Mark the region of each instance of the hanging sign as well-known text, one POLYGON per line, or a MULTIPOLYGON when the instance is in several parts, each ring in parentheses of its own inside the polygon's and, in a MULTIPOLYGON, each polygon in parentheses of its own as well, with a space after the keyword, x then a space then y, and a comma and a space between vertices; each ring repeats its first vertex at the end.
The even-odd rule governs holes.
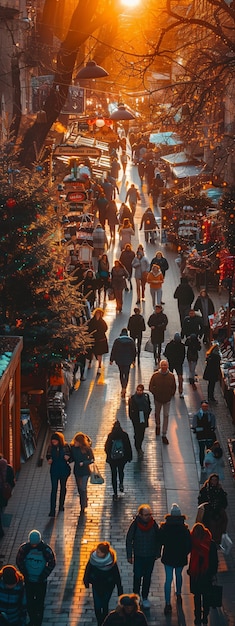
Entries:
POLYGON ((86 192, 78 191, 70 191, 67 193, 66 200, 68 202, 84 202, 87 198, 86 192))
POLYGON ((65 145, 61 144, 61 145, 55 147, 54 153, 54 156, 61 156, 80 157, 84 157, 99 158, 101 155, 101 151, 99 148, 92 146, 82 146, 65 145))

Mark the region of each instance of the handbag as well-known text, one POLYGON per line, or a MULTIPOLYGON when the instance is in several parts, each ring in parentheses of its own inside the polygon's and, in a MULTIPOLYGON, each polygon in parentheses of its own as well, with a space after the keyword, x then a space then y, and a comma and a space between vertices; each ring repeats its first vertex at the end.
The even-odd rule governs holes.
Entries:
POLYGON ((97 464, 93 463, 92 465, 90 477, 90 483, 94 485, 99 485, 104 483, 104 479, 101 474, 98 468, 97 464))
POLYGON ((233 543, 231 539, 228 534, 229 533, 225 533, 223 534, 222 534, 220 546, 221 549, 225 555, 228 555, 232 549, 233 543))
POLYGON ((208 594, 209 599, 209 603, 210 607, 214 608, 221 607, 222 605, 222 599, 223 589, 222 585, 219 585, 215 584, 210 587, 208 594))
POLYGON ((144 350, 148 352, 153 353, 154 349, 151 339, 148 339, 145 345, 144 350))
POLYGON ((114 291, 111 287, 107 290, 108 298, 111 301, 115 299, 115 296, 114 291))

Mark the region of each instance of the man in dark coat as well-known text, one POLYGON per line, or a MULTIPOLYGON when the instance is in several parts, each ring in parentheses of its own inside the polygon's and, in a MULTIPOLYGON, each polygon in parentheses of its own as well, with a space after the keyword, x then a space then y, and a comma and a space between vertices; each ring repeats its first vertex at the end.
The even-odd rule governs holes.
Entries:
POLYGON ((151 582, 151 578, 155 562, 160 555, 159 527, 152 515, 151 507, 147 504, 143 504, 139 506, 137 515, 131 523, 127 532, 126 541, 126 549, 127 559, 129 563, 133 564, 133 592, 139 595, 142 582, 142 605, 144 609, 150 608, 150 604, 148 597, 151 582))
POLYGON ((192 428, 193 426, 193 432, 196 433, 197 438, 199 446, 199 458, 201 467, 203 467, 205 455, 205 449, 210 449, 215 438, 215 432, 216 424, 215 415, 209 410, 208 403, 205 399, 201 403, 201 407, 198 412, 194 414, 192 428))
POLYGON ((204 343, 208 343, 209 339, 210 326, 209 325, 209 316, 213 314, 215 310, 213 302, 207 293, 206 289, 202 288, 200 291, 200 294, 196 300, 194 306, 194 311, 200 311, 202 318, 203 327, 203 331, 204 335, 203 340, 204 343))
POLYGON ((197 315, 196 314, 194 309, 190 309, 189 312, 188 316, 186 316, 183 322, 183 324, 181 333, 181 337, 184 338, 184 336, 188 337, 193 334, 197 335, 196 336, 201 338, 203 333, 203 324, 202 317, 197 315))
POLYGON ((118 499, 117 490, 117 474, 119 477, 119 488, 120 492, 124 492, 124 470, 126 462, 131 462, 132 458, 132 450, 130 440, 128 434, 123 430, 119 421, 115 421, 112 429, 108 435, 104 447, 106 454, 106 461, 110 466, 112 476, 113 498, 114 502, 118 499))
POLYGON ((103 623, 104 626, 126 626, 128 623, 128 626, 147 626, 147 621, 144 613, 140 610, 139 605, 139 597, 135 594, 124 594, 119 597, 119 601, 118 605, 115 610, 111 611, 105 619, 103 623))
POLYGON ((166 435, 168 427, 169 412, 171 399, 174 395, 176 390, 176 386, 174 374, 169 371, 169 365, 167 359, 161 359, 159 370, 152 375, 149 385, 149 391, 154 395, 155 411, 156 436, 160 435, 160 414, 162 406, 163 408, 163 415, 162 438, 162 442, 167 445, 170 444, 166 435))
POLYGON ((143 456, 143 452, 141 447, 144 438, 145 430, 148 425, 149 416, 151 411, 151 405, 150 401, 149 394, 144 392, 144 385, 138 383, 135 394, 129 398, 129 416, 132 422, 134 430, 134 434, 135 446, 139 456, 143 456))
POLYGON ((178 387, 180 398, 184 399, 183 390, 183 364, 185 357, 185 345, 182 343, 180 334, 175 332, 174 338, 167 344, 165 348, 164 355, 168 359, 170 372, 176 371, 178 378, 178 387))
POLYGON ((128 383, 131 364, 135 362, 136 354, 136 350, 134 340, 128 336, 128 331, 126 327, 121 330, 120 336, 115 340, 111 351, 110 360, 110 366, 115 361, 119 369, 121 386, 122 387, 121 396, 124 400, 125 398, 127 385, 128 383))
POLYGON ((129 318, 128 325, 127 327, 130 333, 131 338, 133 339, 136 344, 137 341, 137 352, 138 366, 140 363, 140 354, 141 350, 142 338, 143 331, 145 331, 146 330, 145 321, 143 317, 140 313, 140 311, 139 307, 135 307, 134 310, 134 314, 129 318))
POLYGON ((164 340, 164 333, 168 324, 168 320, 167 316, 163 312, 162 305, 158 303, 155 307, 155 313, 151 314, 148 321, 148 325, 151 329, 151 339, 153 346, 153 352, 156 366, 161 357, 161 350, 162 344, 164 340))
POLYGON ((189 285, 187 277, 182 276, 180 280, 180 284, 176 288, 174 294, 174 298, 177 299, 177 302, 181 325, 181 329, 182 328, 185 317, 188 316, 190 309, 194 299, 194 293, 192 287, 189 285))
POLYGON ((177 603, 181 603, 182 573, 183 568, 187 563, 187 558, 191 548, 191 539, 189 527, 185 522, 185 516, 181 514, 178 504, 173 503, 171 507, 171 513, 165 516, 165 522, 162 522, 160 526, 159 532, 161 543, 163 547, 161 559, 162 563, 164 564, 166 577, 164 589, 165 595, 165 605, 164 614, 166 615, 172 613, 172 607, 170 602, 172 581, 174 571, 175 571, 177 603))

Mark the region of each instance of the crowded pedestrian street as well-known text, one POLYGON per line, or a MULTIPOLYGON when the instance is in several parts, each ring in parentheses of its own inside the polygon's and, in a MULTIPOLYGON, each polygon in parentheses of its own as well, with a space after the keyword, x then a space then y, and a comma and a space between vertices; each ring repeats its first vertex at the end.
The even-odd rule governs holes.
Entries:
MULTIPOLYGON (((3 515, 4 535, 0 545, 1 565, 16 563, 16 557, 20 544, 26 541, 31 530, 36 528, 41 534, 43 540, 51 546, 56 556, 56 565, 48 580, 43 626, 96 626, 91 587, 86 589, 83 582, 84 570, 92 550, 100 541, 109 541, 116 552, 124 594, 133 592, 133 566, 127 561, 125 540, 127 531, 141 504, 149 504, 158 526, 170 512, 173 503, 177 504, 190 530, 196 520, 199 490, 206 478, 199 461, 198 442, 192 428, 193 415, 200 409, 201 401, 207 397, 207 382, 203 380, 206 346, 202 341, 196 371, 195 385, 189 384, 188 362, 185 358, 183 369, 183 390, 180 394, 176 375, 176 392, 170 404, 169 423, 167 434, 169 445, 163 445, 162 436, 157 436, 154 415, 154 399, 150 393, 151 411, 142 446, 143 454, 138 455, 134 445, 133 425, 128 415, 128 399, 135 391, 138 384, 143 384, 145 392, 149 392, 149 383, 155 368, 153 353, 144 350, 151 333, 148 321, 153 309, 149 286, 146 284, 145 297, 138 305, 146 325, 143 337, 139 364, 132 365, 125 397, 121 397, 119 371, 115 361, 110 365, 110 354, 114 341, 126 327, 137 303, 136 283, 133 273, 131 289, 127 280, 128 290, 124 291, 122 312, 116 313, 116 301, 107 299, 104 305, 104 319, 108 327, 107 336, 110 353, 103 355, 101 370, 97 375, 97 363, 94 358, 89 369, 87 360, 83 379, 77 383, 66 407, 67 423, 64 432, 65 440, 70 443, 75 433, 81 431, 90 437, 96 462, 105 482, 99 485, 88 483, 88 505, 84 513, 80 513, 80 504, 73 470, 67 482, 67 492, 63 511, 56 511, 55 517, 49 517, 51 488, 49 467, 46 458, 46 444, 51 439, 49 430, 45 442, 42 432, 33 456, 23 464, 17 478, 15 489, 3 515), (118 490, 118 497, 113 499, 110 467, 106 461, 104 447, 108 434, 117 419, 129 436, 134 458, 125 465, 123 492, 118 490), (43 460, 39 462, 43 449, 43 460)), ((218 546, 218 566, 217 583, 223 585, 223 607, 209 610, 208 626, 235 626, 235 601, 234 597, 235 573, 235 484, 228 458, 227 439, 234 436, 235 428, 218 381, 215 388, 216 403, 211 408, 216 418, 216 437, 222 446, 225 465, 223 487, 228 497, 228 532, 233 542, 232 551, 226 556, 218 546)), ((140 196, 135 213, 135 233, 131 240, 134 252, 141 243, 150 263, 158 249, 167 260, 169 265, 163 285, 161 307, 168 319, 161 356, 167 343, 181 330, 180 319, 174 292, 180 281, 180 271, 176 262, 177 252, 168 244, 162 243, 159 230, 154 244, 145 242, 144 230, 139 230, 143 213, 152 202, 145 185, 141 186, 137 167, 129 160, 124 176, 122 169, 119 174, 117 204, 125 202, 127 190, 132 183, 138 188, 140 196)), ((164 593, 165 571, 160 558, 155 561, 149 596, 150 608, 144 610, 149 626, 192 626, 194 622, 193 596, 190 592, 187 565, 183 570, 182 603, 177 603, 174 585, 171 590, 171 615, 164 615, 165 598, 164 593)), ((215 287, 208 285, 208 291, 216 310, 228 301, 228 292, 223 288, 220 293, 215 287)), ((117 231, 115 242, 109 241, 109 229, 106 224, 106 232, 109 242, 108 257, 111 268, 121 255, 117 231)), ((116 587, 109 605, 109 610, 116 608, 118 597, 116 587)), ((155 218, 159 224, 160 213, 155 209, 155 218)), ((198 289, 193 285, 195 300, 199 294, 198 289)))

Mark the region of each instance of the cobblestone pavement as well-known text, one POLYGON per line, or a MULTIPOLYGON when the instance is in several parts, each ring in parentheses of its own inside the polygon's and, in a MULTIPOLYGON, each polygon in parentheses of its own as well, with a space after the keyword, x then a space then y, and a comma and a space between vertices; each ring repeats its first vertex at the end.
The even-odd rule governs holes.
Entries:
MULTIPOLYGON (((82 430, 91 436, 98 466, 105 477, 105 483, 101 486, 89 486, 89 505, 85 517, 80 517, 80 508, 73 475, 69 478, 64 513, 59 513, 54 520, 49 517, 50 484, 49 469, 45 460, 41 468, 37 466, 41 440, 33 457, 22 466, 15 490, 4 515, 5 535, 0 547, 2 564, 14 564, 17 550, 32 528, 39 529, 44 540, 50 543, 57 555, 57 565, 49 579, 43 625, 58 626, 96 625, 90 591, 85 590, 82 581, 84 568, 92 548, 101 540, 109 540, 117 552, 124 592, 132 592, 132 567, 126 562, 125 547, 125 533, 140 504, 147 501, 152 507, 157 522, 161 522, 173 503, 177 501, 191 528, 195 520, 198 490, 201 480, 197 444, 191 430, 191 418, 206 390, 206 384, 202 379, 206 349, 202 348, 197 370, 199 381, 197 391, 193 392, 187 381, 187 364, 184 371, 184 400, 179 398, 178 391, 171 405, 168 434, 170 445, 163 447, 160 437, 156 439, 154 417, 150 417, 150 425, 146 432, 143 459, 139 461, 133 446, 133 462, 126 465, 124 486, 125 490, 116 503, 112 501, 110 468, 105 464, 104 441, 115 419, 119 419, 133 441, 132 425, 127 415, 127 402, 121 401, 118 370, 114 363, 110 368, 108 354, 104 359, 101 376, 96 376, 97 366, 94 362, 91 370, 86 370, 86 379, 71 396, 68 408, 68 421, 64 435, 69 442, 76 430, 82 430)), ((150 593, 151 608, 146 614, 149 624, 153 626, 193 625, 193 606, 185 567, 183 579, 183 607, 178 613, 172 589, 172 616, 164 617, 164 568, 158 560, 155 566, 150 593)), ((223 446, 226 464, 224 485, 228 495, 229 532, 235 544, 235 510, 234 483, 227 459, 227 437, 234 435, 234 426, 217 382, 216 395, 219 403, 215 407, 218 437, 223 446)), ((150 261, 157 249, 161 249, 168 259, 170 268, 166 275, 163 292, 164 308, 169 320, 165 338, 165 344, 179 328, 179 316, 173 294, 180 277, 175 260, 176 254, 167 246, 161 245, 159 241, 155 246, 146 244, 146 252, 150 261)), ((220 610, 211 610, 209 625, 235 624, 234 580, 234 548, 227 558, 219 550, 219 570, 218 579, 224 586, 224 607, 220 610)), ((105 312, 105 318, 109 327, 109 347, 119 334, 122 327, 126 325, 136 301, 135 282, 133 278, 133 291, 125 293, 123 312, 116 317, 115 303, 108 302, 105 312)), ((153 356, 143 350, 141 356, 141 365, 131 370, 127 396, 133 393, 138 382, 144 382, 146 391, 153 371, 153 356)), ((132 182, 139 184, 136 168, 129 168, 120 188, 120 200, 124 200, 126 187, 132 182)), ((149 201, 147 195, 142 192, 136 215, 138 223, 144 209, 149 201)), ((146 322, 152 310, 150 295, 147 289, 146 302, 141 303, 146 322)), ((217 308, 228 298, 226 293, 219 294, 213 289, 211 295, 217 308)), ((143 231, 139 232, 137 225, 133 244, 134 250, 139 240, 144 244, 143 231)), ((111 248, 109 252, 110 262, 120 254, 117 242, 115 249, 111 248)), ((118 597, 115 591, 110 603, 110 609, 115 607, 118 597)), ((148 329, 144 334, 143 347, 150 334, 148 329)))

